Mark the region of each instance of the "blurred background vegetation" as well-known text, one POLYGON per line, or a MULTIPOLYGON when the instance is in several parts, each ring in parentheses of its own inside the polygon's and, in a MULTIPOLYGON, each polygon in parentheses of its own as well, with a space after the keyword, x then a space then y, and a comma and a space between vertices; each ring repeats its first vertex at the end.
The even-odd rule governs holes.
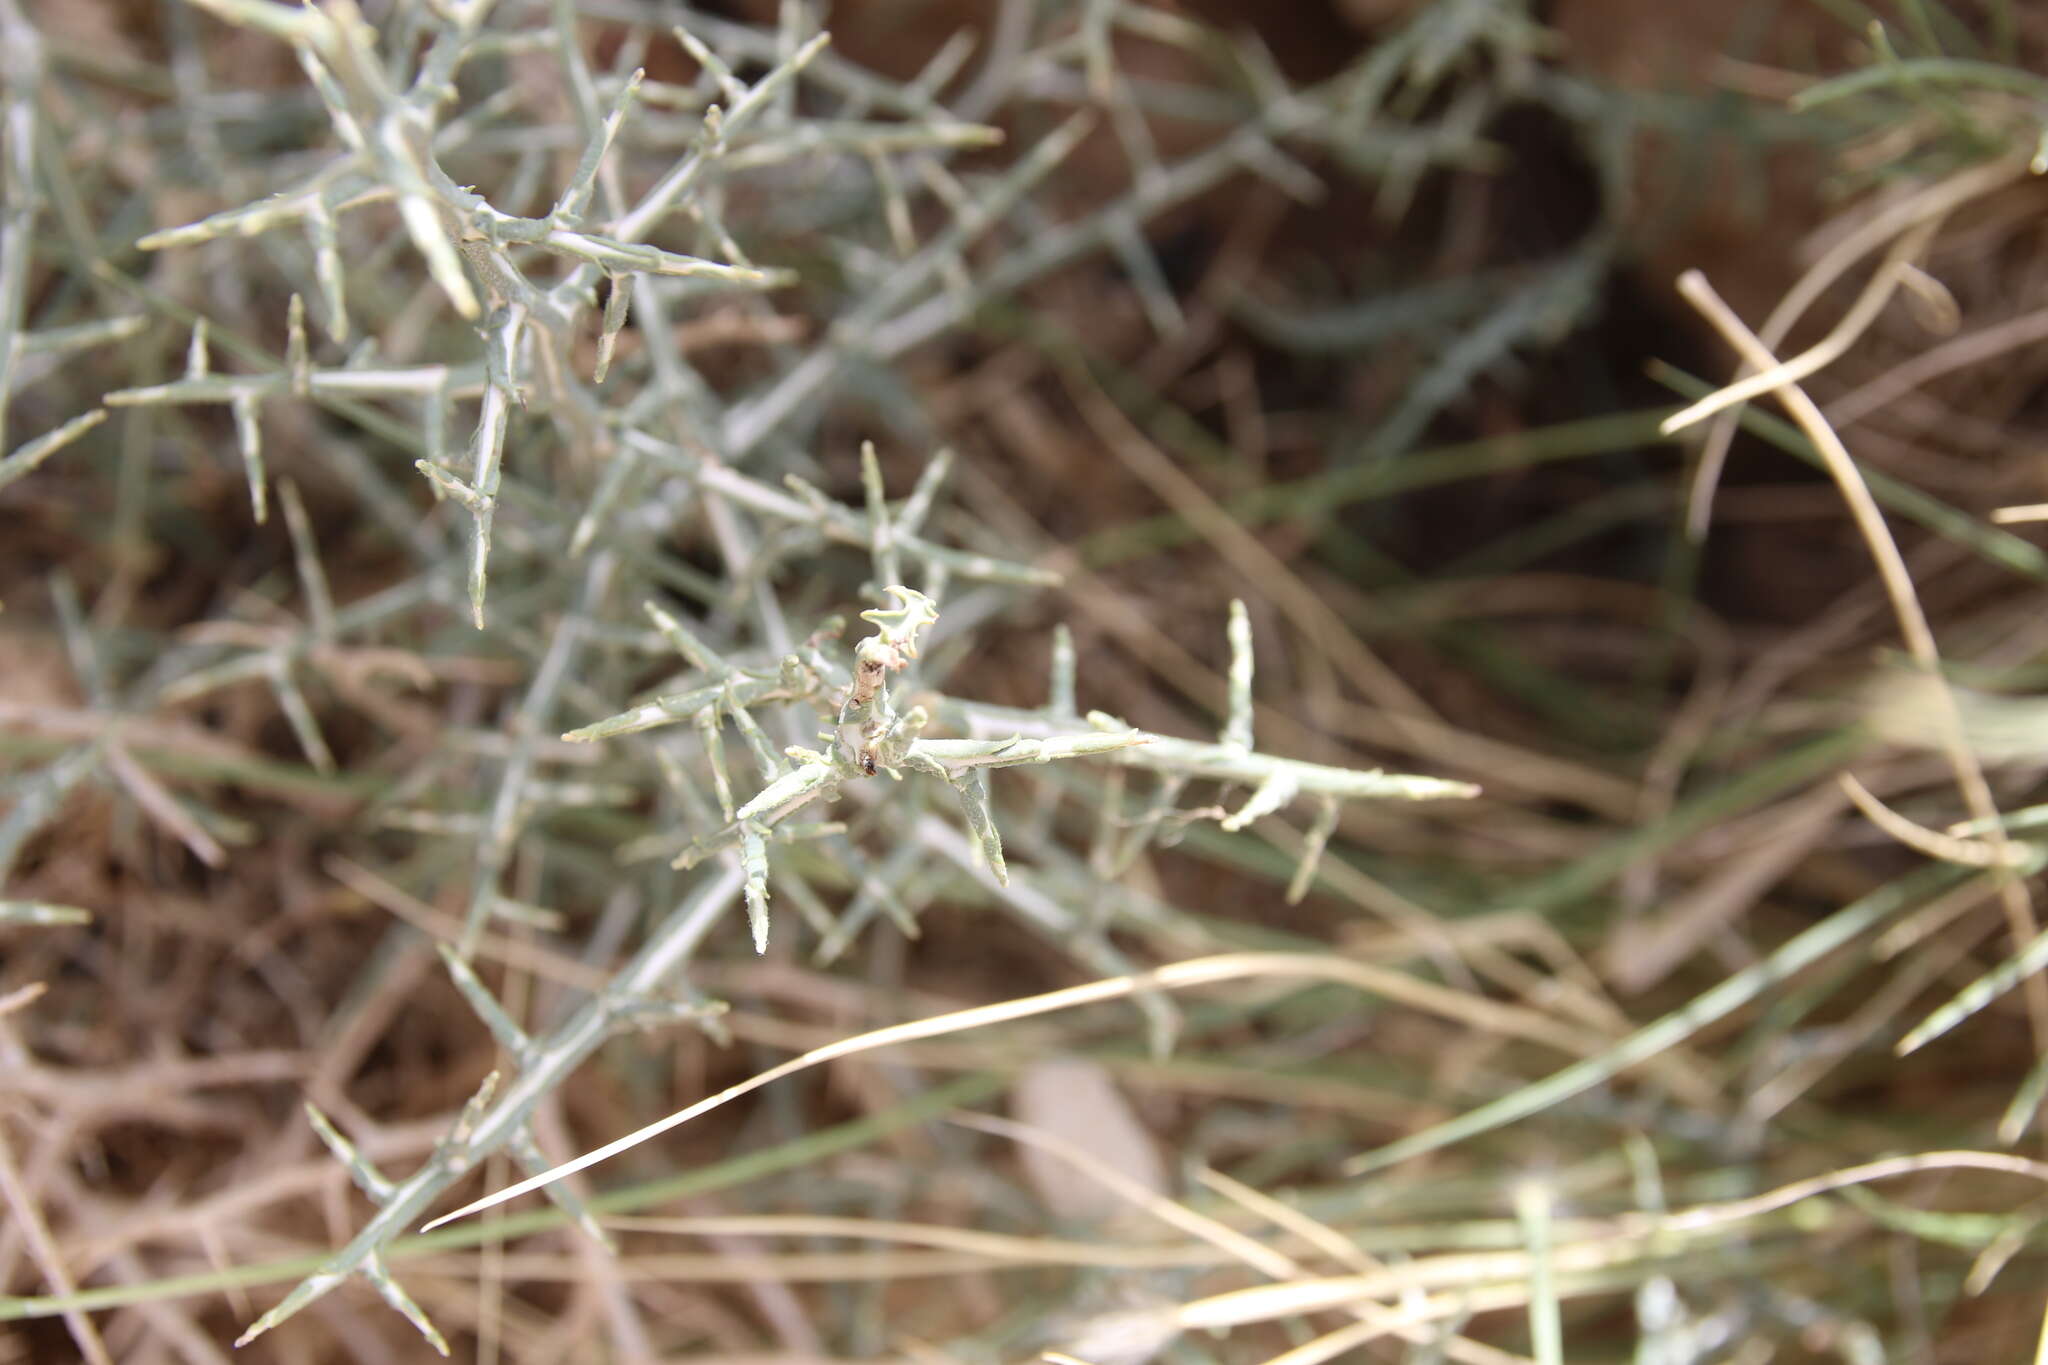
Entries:
MULTIPOLYGON (((2026 880, 2039 863, 2047 565, 2025 507, 2046 500, 2048 15, 2019 0, 834 0, 361 0, 300 8, 252 0, 1 0, 0 401, 0 1361, 215 1361, 419 1168, 468 1197, 600 1144, 806 1049, 888 1024, 1230 950, 1323 956, 1359 974, 1157 993, 832 1062, 767 1088, 572 1182, 583 1195, 381 1245, 367 1279, 430 1321, 459 1360, 1309 1361, 1980 1362, 2027 1359, 2043 1338, 2043 1203, 2032 1116, 2048 1083, 2048 999, 2026 880), (586 744, 556 738, 651 697, 800 655, 844 667, 835 629, 896 580, 933 592, 941 617, 903 694, 960 732, 959 698, 1212 741, 1233 721, 1229 603, 1243 600, 1258 661, 1249 720, 1267 754, 1479 784, 1472 801, 1293 803, 1242 821, 1246 789, 1072 761, 990 779, 1011 880, 999 887, 928 783, 869 781, 770 852, 773 932, 757 957, 732 882, 668 859, 731 817, 708 766, 720 747, 743 802, 816 727, 802 707, 586 744), (1674 287, 1692 269, 1784 358, 1857 324, 1805 385, 1874 494, 1942 659, 1932 674, 1812 434, 1772 401, 1667 437, 1665 418, 1739 374, 1739 358, 1674 287), (552 1066, 504 1153, 471 1141, 481 1081, 552 1066), (592 999, 645 1026, 571 1054, 563 1033, 592 999), (875 526, 916 510, 923 539, 891 580, 875 526), (1123 1176, 1112 1188, 1029 1144, 1059 1134, 1123 1176), (655 1000, 632 954, 690 927, 655 1000)), ((435 1358, 423 1335, 350 1282, 246 1345, 234 1359, 377 1362, 435 1358)))

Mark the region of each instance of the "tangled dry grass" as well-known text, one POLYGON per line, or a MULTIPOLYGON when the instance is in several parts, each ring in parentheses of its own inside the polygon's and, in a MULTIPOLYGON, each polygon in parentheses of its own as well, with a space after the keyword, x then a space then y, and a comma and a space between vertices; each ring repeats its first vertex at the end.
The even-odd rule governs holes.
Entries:
MULTIPOLYGON (((362 1279, 414 1307, 463 1360, 1286 1360, 2023 1360, 2043 1333, 2038 1136, 2048 1025, 2035 915, 2043 627, 2044 249, 2035 85, 2048 33, 2027 6, 1900 4, 1876 37, 1820 4, 1761 27, 1678 32, 1663 6, 1459 0, 1285 6, 838 4, 832 47, 777 90, 812 8, 502 1, 437 145, 500 209, 545 214, 631 68, 646 77, 593 186, 597 235, 704 141, 704 105, 762 87, 762 124, 662 248, 796 279, 759 293, 612 272, 495 362, 392 199, 349 210, 345 335, 334 326, 316 231, 134 244, 313 176, 340 143, 283 14, 254 0, 143 8, 0 0, 7 50, 0 636, 0 1092, 0 1361, 212 1361, 498 1110, 471 1103, 486 1074, 521 1070, 681 920, 692 936, 626 1029, 532 1100, 533 1163, 487 1155, 438 1213, 819 1049, 823 1058, 566 1182, 577 1196, 387 1238, 370 1273, 311 1301, 234 1357, 301 1363, 435 1358, 362 1279), (893 518, 942 445, 956 454, 902 570, 940 577, 941 624, 900 692, 950 734, 1040 708, 1207 743, 1241 724, 1274 756, 1479 784, 1474 801, 1246 805, 1257 783, 1160 783, 1122 767, 1034 766, 991 783, 1009 886, 977 863, 975 818, 909 780, 848 784, 828 829, 771 844, 769 952, 754 955, 735 865, 667 861, 721 819, 700 737, 555 738, 677 686, 685 671, 639 602, 669 601, 713 660, 839 659, 822 622, 872 603, 893 518), (506 445, 482 630, 470 623, 482 467, 456 451, 498 391, 506 445), (260 524, 237 409, 117 399, 194 378, 264 375, 260 524), (1742 376, 1744 330, 1778 360, 1840 342, 1690 433, 1662 433, 1673 412, 1742 376), (458 369, 430 422, 409 393, 313 396, 311 372, 458 369), (999 215, 984 209, 1078 109, 1096 122, 999 215), (1687 266, 1733 305, 1716 329, 1674 287, 1687 266), (851 1048, 868 1031, 996 1006, 969 1032, 936 1025, 851 1048), (1185 173, 1246 127, 1257 137, 1210 180, 1185 173), (627 289, 607 387, 586 383, 627 289), (669 33, 679 22, 731 66, 723 77, 669 33), (866 493, 858 450, 872 436, 887 497, 866 493), (1242 599, 1257 676, 1225 624, 1242 599), (975 574, 981 555, 1057 586, 975 574)), ((711 727, 745 799, 781 744, 819 742, 762 704, 711 727)), ((465 5, 363 5, 399 73, 465 5)), ((504 245, 544 285, 592 262, 591 258, 504 245)))

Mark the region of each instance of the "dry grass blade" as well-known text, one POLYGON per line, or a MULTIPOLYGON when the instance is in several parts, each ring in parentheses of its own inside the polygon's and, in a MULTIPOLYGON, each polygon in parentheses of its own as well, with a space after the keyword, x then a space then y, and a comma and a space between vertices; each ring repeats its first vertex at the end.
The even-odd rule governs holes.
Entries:
POLYGON ((106 746, 105 759, 108 768, 141 808, 203 863, 216 869, 225 866, 228 860, 227 851, 180 804, 170 791, 129 754, 124 745, 116 742, 106 746))
MULTIPOLYGON (((1657 1244, 1660 1238, 1701 1235, 1727 1229, 1838 1189, 1929 1171, 1970 1169, 2004 1173, 2048 1183, 2048 1164, 1998 1153, 1967 1151, 1936 1151, 1863 1164, 1787 1184, 1750 1198, 1659 1213, 1631 1213, 1555 1246, 1552 1253, 1561 1288, 1571 1283, 1567 1274, 1607 1269, 1678 1248, 1657 1244)), ((1529 1253, 1513 1252, 1430 1256, 1372 1273, 1316 1279, 1228 1292, 1182 1306, 1177 1318, 1184 1329, 1224 1329, 1413 1292, 1462 1287, 1471 1292, 1504 1282, 1516 1282, 1514 1302, 1526 1302, 1531 1264, 1529 1253)))
POLYGON ((1983 364, 2010 352, 2048 338, 2048 309, 2041 309, 1952 340, 1899 365, 1829 404, 1825 410, 1829 421, 1838 429, 1850 426, 1939 377, 1963 368, 1983 364))
MULTIPOLYGON (((1790 416, 1822 455, 1876 564, 1911 656, 1929 679, 1941 680, 1941 661, 1935 638, 1898 548, 1853 459, 1816 404, 1794 383, 1775 390, 1790 416)), ((2001 871, 2000 894, 2015 945, 2027 944, 2037 933, 2037 923, 2025 884, 2011 872, 2011 854, 1987 780, 1966 736, 1961 712, 1951 691, 1944 684, 1931 689, 1942 745, 1971 818, 1986 822, 1986 840, 1995 851, 2001 871)), ((1689 271, 1679 282, 1679 290, 1752 367, 1768 371, 1776 359, 1719 298, 1701 273, 1689 271)), ((2037 1049, 2048 1052, 2048 981, 2032 975, 2025 985, 2027 1007, 2037 1049)), ((1899 250, 1892 259, 1902 260, 1918 251, 1899 250)))
POLYGON ((1603 1045, 1527 1012, 1501 1006, 1368 965, 1329 957, 1272 953, 1246 953, 1191 960, 1140 973, 896 1025, 839 1040, 778 1065, 592 1151, 428 1222, 423 1232, 479 1212, 609 1159, 774 1081, 836 1059, 906 1043, 1156 991, 1184 989, 1226 981, 1259 978, 1319 980, 1345 984, 1471 1022, 1533 1037, 1576 1051, 1603 1045))
POLYGON ((1331 652, 1354 682, 1391 714, 1435 719, 1433 711, 1413 689, 1399 679, 1306 584, 1140 432, 1092 378, 1068 366, 1061 371, 1069 393, 1103 442, 1163 501, 1197 528, 1245 578, 1272 595, 1303 635, 1331 652))
MULTIPOLYGON (((957 1114, 952 1121, 1045 1151, 1088 1175, 1147 1215, 1214 1246, 1248 1266, 1276 1280, 1300 1279, 1308 1274, 1301 1262, 1268 1244, 1148 1188, 1097 1159, 1077 1144, 1022 1124, 990 1116, 957 1114)), ((1525 1359, 1460 1337, 1440 1338, 1419 1325, 1401 1321, 1398 1312, 1378 1304, 1354 1303, 1345 1306, 1371 1337, 1395 1335, 1416 1343, 1438 1345, 1449 1357, 1475 1365, 1515 1365, 1525 1359)), ((1333 1234, 1322 1228, 1317 1240, 1333 1234)))
POLYGON ((1884 804, 1851 774, 1843 773, 1838 780, 1841 788, 1869 820, 1905 845, 1934 858, 1973 867, 2019 867, 2029 861, 2027 849, 2009 842, 2000 846, 1981 841, 1958 838, 1914 823, 1884 804))
POLYGON ((26 1007, 45 994, 48 988, 46 982, 37 981, 25 984, 0 995, 0 1017, 26 1007))
MULTIPOLYGON (((1883 207, 1859 221, 1837 220, 1849 225, 1774 307, 1758 335, 1765 352, 1783 342, 1792 329, 1829 287, 1860 260, 1896 241, 1902 234, 1927 221, 1938 220, 1964 204, 2002 190, 2027 175, 2025 162, 2008 160, 1975 167, 1883 207)), ((1736 414, 1728 413, 1710 430, 1688 493, 1686 530, 1693 542, 1703 540, 1711 516, 1714 496, 1736 428, 1736 414)), ((1756 368, 1752 361, 1745 360, 1745 368, 1756 368)))
POLYGON ((1794 384, 1838 361, 1865 333, 1916 268, 1912 260, 1923 253, 1940 224, 1938 219, 1918 225, 1895 241, 1883 264, 1827 336, 1803 353, 1731 383, 1664 420, 1660 428, 1666 435, 1678 433, 1720 412, 1794 384))
MULTIPOLYGON (((4 1123, 0 1123, 0 1195, 28 1244, 33 1260, 54 1292, 66 1296, 74 1291, 74 1282, 61 1254, 15 1161, 4 1123)), ((88 1314, 74 1310, 64 1313, 65 1326, 83 1359, 94 1365, 112 1365, 113 1359, 88 1314)))

